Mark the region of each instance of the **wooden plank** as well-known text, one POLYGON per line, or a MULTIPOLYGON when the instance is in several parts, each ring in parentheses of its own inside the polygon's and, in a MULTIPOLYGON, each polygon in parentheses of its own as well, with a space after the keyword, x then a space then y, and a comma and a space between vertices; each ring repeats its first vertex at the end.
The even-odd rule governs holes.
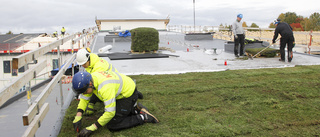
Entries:
POLYGON ((61 69, 54 77, 45 88, 30 107, 28 109, 24 114, 23 117, 23 124, 25 125, 29 125, 29 124, 38 112, 38 108, 40 108, 44 103, 47 98, 50 94, 53 89, 64 74, 67 69, 72 62, 74 61, 76 54, 73 54, 73 56, 69 58, 69 59, 67 62, 61 69))
POLYGON ((42 61, 37 63, 37 65, 33 67, 34 68, 28 70, 22 74, 20 76, 10 83, 9 84, 7 87, 3 88, 0 92, 0 106, 2 105, 13 96, 14 96, 17 91, 27 83, 35 77, 34 75, 40 73, 46 66, 46 60, 44 60, 42 61))
POLYGON ((77 38, 72 41, 73 43, 74 44, 80 41, 85 35, 84 34, 82 35, 81 36, 77 38))
POLYGON ((12 61, 12 68, 15 69, 21 68, 21 67, 34 60, 38 58, 48 52, 62 44, 67 41, 73 38, 76 35, 71 35, 69 36, 59 40, 57 40, 53 42, 39 48, 35 50, 30 51, 26 53, 25 53, 13 58, 12 61))
POLYGON ((39 113, 28 127, 22 136, 23 137, 34 137, 35 134, 39 127, 40 127, 41 123, 45 117, 49 110, 49 104, 47 103, 45 103, 42 108, 41 108, 39 113))

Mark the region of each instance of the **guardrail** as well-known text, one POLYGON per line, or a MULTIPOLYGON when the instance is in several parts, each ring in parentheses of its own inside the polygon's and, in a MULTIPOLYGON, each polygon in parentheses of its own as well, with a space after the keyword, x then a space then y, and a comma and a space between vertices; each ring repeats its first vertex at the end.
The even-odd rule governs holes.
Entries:
MULTIPOLYGON (((167 30, 170 31, 182 33, 188 34, 186 33, 200 33, 215 32, 212 36, 218 39, 221 39, 229 41, 233 41, 233 35, 231 30, 232 29, 219 26, 194 26, 174 25, 169 25, 167 30)), ((320 46, 320 42, 319 38, 320 34, 319 31, 315 32, 311 31, 294 31, 294 34, 296 39, 295 43, 301 47, 306 48, 305 52, 309 54, 313 54, 310 52, 315 52, 319 53, 318 47, 320 46), (300 38, 299 35, 304 35, 300 38)), ((273 33, 275 29, 276 28, 261 28, 243 27, 246 32, 246 38, 250 38, 265 41, 272 42, 273 33), (255 32, 254 36, 250 33, 255 32)))
MULTIPOLYGON (((96 33, 87 33, 89 34, 84 34, 75 39, 76 34, 71 35, 62 39, 60 39, 39 48, 20 55, 12 59, 12 68, 17 69, 35 60, 55 48, 57 48, 58 54, 58 66, 61 66, 60 61, 60 45, 72 39, 72 57, 69 58, 66 63, 60 70, 41 93, 24 114, 22 117, 23 119, 23 125, 28 127, 23 136, 29 137, 33 137, 40 126, 41 121, 45 118, 45 116, 49 110, 49 105, 45 101, 53 89, 58 83, 70 64, 74 62, 75 56, 77 54, 73 54, 73 45, 79 42, 79 48, 81 48, 80 43, 81 39, 83 43, 83 48, 92 41, 96 33)), ((36 73, 37 74, 46 67, 46 60, 44 60, 39 62, 33 67, 22 74, 16 79, 12 82, 6 87, 0 90, 0 106, 4 104, 8 100, 22 87, 36 77, 36 73)), ((60 81, 60 91, 62 97, 61 85, 60 81)))
MULTIPOLYGON (((48 110, 47 109, 48 106, 47 103, 44 103, 47 98, 53 89, 60 80, 61 82, 61 78, 64 74, 70 64, 74 62, 74 61, 76 54, 73 54, 73 48, 72 51, 73 56, 69 58, 65 64, 45 88, 30 107, 28 109, 23 116, 23 122, 24 126, 29 125, 23 136, 30 137, 35 135, 36 131, 40 125, 39 123, 43 120, 48 110)), ((94 38, 92 37, 96 34, 88 34, 91 36, 86 35, 78 36, 80 37, 73 40, 72 41, 72 45, 77 43, 81 44, 80 43, 81 40, 86 41, 85 42, 83 46, 88 46, 87 44, 94 38), (83 38, 87 39, 83 40, 83 38)), ((63 97, 61 89, 62 84, 60 81, 60 92, 62 97, 61 98, 61 107, 63 104, 63 97)), ((72 70, 72 73, 74 73, 74 70, 72 70)), ((69 37, 68 40, 70 40, 69 37)))

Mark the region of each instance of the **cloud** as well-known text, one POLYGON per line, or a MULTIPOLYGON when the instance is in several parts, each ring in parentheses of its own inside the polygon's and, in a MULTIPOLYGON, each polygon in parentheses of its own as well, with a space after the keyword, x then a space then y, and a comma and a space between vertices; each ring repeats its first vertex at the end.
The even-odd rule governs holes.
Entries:
MULTIPOLYGON (((10 30, 16 33, 51 33, 55 31, 59 32, 62 26, 66 27, 67 33, 72 33, 81 31, 82 29, 95 26, 95 18, 102 19, 163 19, 170 15, 170 21, 169 25, 193 25, 193 0, 182 1, 180 0, 164 0, 160 1, 138 0, 96 0, 92 1, 84 0, 1 0, 0 17, 1 15, 0 29, 0 33, 4 34, 10 30)), ((195 0, 196 21, 196 25, 204 25, 217 26, 221 24, 231 24, 235 19, 238 13, 244 14, 243 21, 246 21, 248 25, 255 23, 261 27, 267 27, 279 14, 287 12, 294 12, 305 17, 308 17, 315 12, 320 12, 316 0, 304 0, 303 2, 271 0, 267 1, 245 0, 240 1, 232 0, 215 1, 209 0, 195 0)))

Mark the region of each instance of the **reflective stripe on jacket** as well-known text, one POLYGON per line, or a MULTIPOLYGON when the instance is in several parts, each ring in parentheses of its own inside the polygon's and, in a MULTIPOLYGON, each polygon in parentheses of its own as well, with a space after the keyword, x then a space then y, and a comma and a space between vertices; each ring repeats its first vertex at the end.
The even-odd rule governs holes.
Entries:
MULTIPOLYGON (((135 89, 136 86, 133 80, 129 77, 125 75, 115 72, 108 71, 104 71, 102 72, 95 72, 91 74, 92 76, 93 81, 95 89, 93 90, 93 94, 94 94, 104 103, 105 107, 105 111, 103 115, 98 119, 98 123, 102 126, 106 125, 114 116, 116 112, 116 100, 130 97, 133 93, 135 89)), ((86 95, 81 94, 80 97, 80 101, 77 109, 81 109, 85 111, 86 108, 92 94, 84 94, 86 95)))
POLYGON ((97 55, 93 53, 90 53, 90 65, 86 68, 85 68, 87 72, 91 73, 95 72, 106 71, 111 71, 118 72, 117 69, 116 69, 111 65, 113 64, 109 64, 108 61, 105 60, 101 58, 97 55))

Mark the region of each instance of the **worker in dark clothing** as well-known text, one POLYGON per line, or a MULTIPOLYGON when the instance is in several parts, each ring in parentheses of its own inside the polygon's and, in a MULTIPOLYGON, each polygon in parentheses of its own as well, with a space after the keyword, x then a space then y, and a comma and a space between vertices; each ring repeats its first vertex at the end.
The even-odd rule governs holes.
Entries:
POLYGON ((293 34, 292 27, 288 24, 284 22, 280 22, 280 19, 276 19, 275 21, 274 19, 274 25, 276 25, 276 27, 274 35, 272 42, 275 43, 276 38, 277 39, 279 33, 281 35, 280 42, 280 49, 281 59, 278 60, 284 62, 285 62, 285 48, 287 44, 288 56, 288 62, 291 62, 293 57, 293 54, 292 49, 294 45, 293 44, 295 40, 293 34))
POLYGON ((235 42, 234 49, 234 53, 236 57, 239 57, 238 53, 239 47, 239 42, 240 44, 240 54, 241 58, 244 54, 243 52, 245 44, 244 46, 244 44, 245 32, 242 26, 242 22, 241 21, 243 17, 242 13, 237 15, 237 19, 232 25, 232 29, 234 36, 234 44, 235 42))

